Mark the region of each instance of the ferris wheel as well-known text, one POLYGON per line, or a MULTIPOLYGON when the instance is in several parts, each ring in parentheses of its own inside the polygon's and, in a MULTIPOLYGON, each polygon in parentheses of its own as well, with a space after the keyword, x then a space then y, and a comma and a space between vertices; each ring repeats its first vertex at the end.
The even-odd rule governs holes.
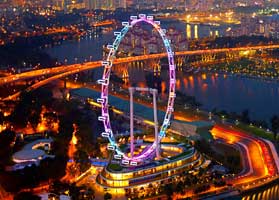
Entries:
POLYGON ((153 155, 162 139, 166 136, 166 131, 170 124, 171 116, 174 110, 175 90, 176 79, 174 57, 174 53, 171 48, 170 41, 166 36, 166 30, 161 28, 160 21, 154 21, 153 16, 146 16, 145 14, 141 14, 138 16, 131 16, 129 22, 122 22, 123 28, 120 32, 114 32, 115 39, 112 45, 107 46, 109 53, 105 61, 102 61, 102 65, 104 68, 102 79, 98 80, 98 83, 102 85, 101 92, 101 97, 97 99, 97 102, 101 104, 102 114, 98 118, 98 120, 103 122, 104 127, 104 131, 101 136, 108 138, 109 142, 108 149, 115 151, 114 156, 115 159, 121 160, 122 164, 135 166, 140 162, 145 160, 152 155, 153 155), (117 144, 111 125, 109 113, 109 104, 108 106, 110 76, 113 64, 116 57, 116 53, 121 42, 129 30, 133 28, 136 24, 144 22, 154 27, 161 37, 167 53, 168 58, 169 72, 169 93, 167 107, 165 114, 164 119, 157 136, 157 139, 141 153, 137 155, 132 154, 130 156, 121 150, 117 144))

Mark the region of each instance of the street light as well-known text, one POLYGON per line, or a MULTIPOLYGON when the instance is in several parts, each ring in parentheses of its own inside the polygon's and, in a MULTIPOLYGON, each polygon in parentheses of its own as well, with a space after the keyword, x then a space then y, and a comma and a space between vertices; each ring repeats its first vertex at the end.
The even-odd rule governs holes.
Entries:
POLYGON ((221 116, 222 120, 222 123, 226 122, 225 121, 225 116, 223 115, 221 116))
POLYGON ((237 125, 239 124, 239 120, 237 118, 235 121, 236 126, 237 125))

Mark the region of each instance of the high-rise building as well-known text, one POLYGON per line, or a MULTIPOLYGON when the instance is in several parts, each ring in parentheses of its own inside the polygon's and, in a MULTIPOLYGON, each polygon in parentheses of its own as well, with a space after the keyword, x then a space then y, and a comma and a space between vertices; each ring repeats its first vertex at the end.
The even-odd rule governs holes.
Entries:
POLYGON ((20 6, 24 5, 25 1, 23 0, 12 0, 12 5, 15 6, 20 6))
POLYGON ((159 10, 168 9, 172 9, 185 10, 185 6, 189 3, 187 2, 192 0, 189 0, 152 0, 154 1, 146 0, 126 0, 126 4, 129 6, 131 6, 133 4, 135 8, 140 9, 155 9, 159 10))
POLYGON ((114 8, 126 8, 127 7, 127 3, 126 0, 114 0, 114 8))
POLYGON ((83 9, 85 8, 85 4, 83 0, 62 0, 62 5, 65 12, 71 12, 75 9, 83 9))
POLYGON ((85 0, 85 5, 86 9, 96 9, 111 10, 115 10, 117 8, 125 8, 127 7, 127 3, 126 0, 85 0))
POLYGON ((85 0, 85 8, 91 10, 97 9, 97 0, 85 0))
POLYGON ((128 7, 132 6, 133 2, 133 0, 126 0, 126 6, 128 7))

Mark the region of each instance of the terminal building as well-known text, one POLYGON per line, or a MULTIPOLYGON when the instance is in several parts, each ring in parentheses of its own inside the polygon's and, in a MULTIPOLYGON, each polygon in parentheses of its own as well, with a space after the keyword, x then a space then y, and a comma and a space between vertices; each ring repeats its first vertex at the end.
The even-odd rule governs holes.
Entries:
POLYGON ((202 138, 211 141, 209 140, 213 140, 213 137, 210 132, 214 125, 212 122, 206 121, 198 121, 188 122, 176 120, 173 120, 171 124, 170 131, 174 132, 175 133, 189 138, 194 140, 202 138))
POLYGON ((49 138, 51 139, 40 139, 27 144, 23 147, 23 149, 13 154, 12 159, 15 164, 12 166, 8 166, 6 167, 6 171, 14 171, 23 169, 26 167, 34 165, 38 166, 40 163, 40 161, 48 157, 52 158, 55 156, 49 155, 45 152, 51 150, 51 144, 53 143, 53 139, 49 138))
POLYGON ((171 150, 179 153, 175 156, 162 158, 161 160, 153 161, 149 163, 139 166, 122 166, 119 164, 114 164, 113 162, 103 169, 103 170, 98 176, 96 180, 98 184, 106 188, 122 189, 131 188, 141 187, 148 184, 153 183, 164 184, 172 181, 171 179, 181 175, 184 171, 196 170, 201 167, 205 167, 205 164, 208 163, 202 155, 192 147, 189 145, 182 144, 176 145, 163 145, 162 143, 161 147, 163 151, 171 150))

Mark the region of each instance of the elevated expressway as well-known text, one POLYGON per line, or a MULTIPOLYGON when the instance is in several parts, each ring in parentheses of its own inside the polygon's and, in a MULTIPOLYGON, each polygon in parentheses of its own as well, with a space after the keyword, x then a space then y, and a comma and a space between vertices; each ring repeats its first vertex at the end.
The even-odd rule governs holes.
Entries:
MULTIPOLYGON (((18 74, 11 75, 6 77, 0 78, 0 85, 11 83, 17 81, 33 78, 41 76, 49 76, 53 75, 53 76, 44 80, 38 82, 27 89, 27 92, 38 88, 57 79, 61 78, 77 73, 88 70, 94 69, 102 66, 102 61, 94 61, 92 62, 87 62, 79 64, 64 65, 57 67, 34 70, 18 74)), ((252 50, 275 49, 279 48, 279 45, 263 45, 259 46, 240 47, 230 48, 210 49, 202 50, 184 51, 176 52, 174 56, 179 56, 196 55, 218 53, 231 52, 252 50)), ((165 53, 160 53, 158 54, 154 54, 122 58, 115 59, 114 65, 139 61, 143 61, 145 60, 162 58, 168 55, 165 53)), ((20 92, 18 92, 3 99, 4 100, 13 100, 19 97, 20 92)))
MULTIPOLYGON (((0 78, 0 85, 1 85, 17 81, 36 77, 46 75, 44 76, 52 75, 60 73, 72 71, 74 74, 77 67, 81 71, 92 69, 96 68, 101 66, 101 61, 96 61, 92 62, 87 62, 79 64, 64 65, 57 67, 47 68, 25 72, 24 73, 16 74, 0 78)), ((228 52, 232 52, 252 50, 275 49, 279 48, 279 45, 262 45, 260 46, 239 47, 233 48, 229 48, 211 49, 201 50, 185 51, 175 52, 175 56, 188 56, 192 55, 211 54, 221 53, 228 52)), ((120 64, 132 62, 141 61, 152 59, 156 59, 165 57, 168 55, 165 53, 160 53, 158 54, 154 54, 122 58, 115 59, 114 64, 120 64)))

